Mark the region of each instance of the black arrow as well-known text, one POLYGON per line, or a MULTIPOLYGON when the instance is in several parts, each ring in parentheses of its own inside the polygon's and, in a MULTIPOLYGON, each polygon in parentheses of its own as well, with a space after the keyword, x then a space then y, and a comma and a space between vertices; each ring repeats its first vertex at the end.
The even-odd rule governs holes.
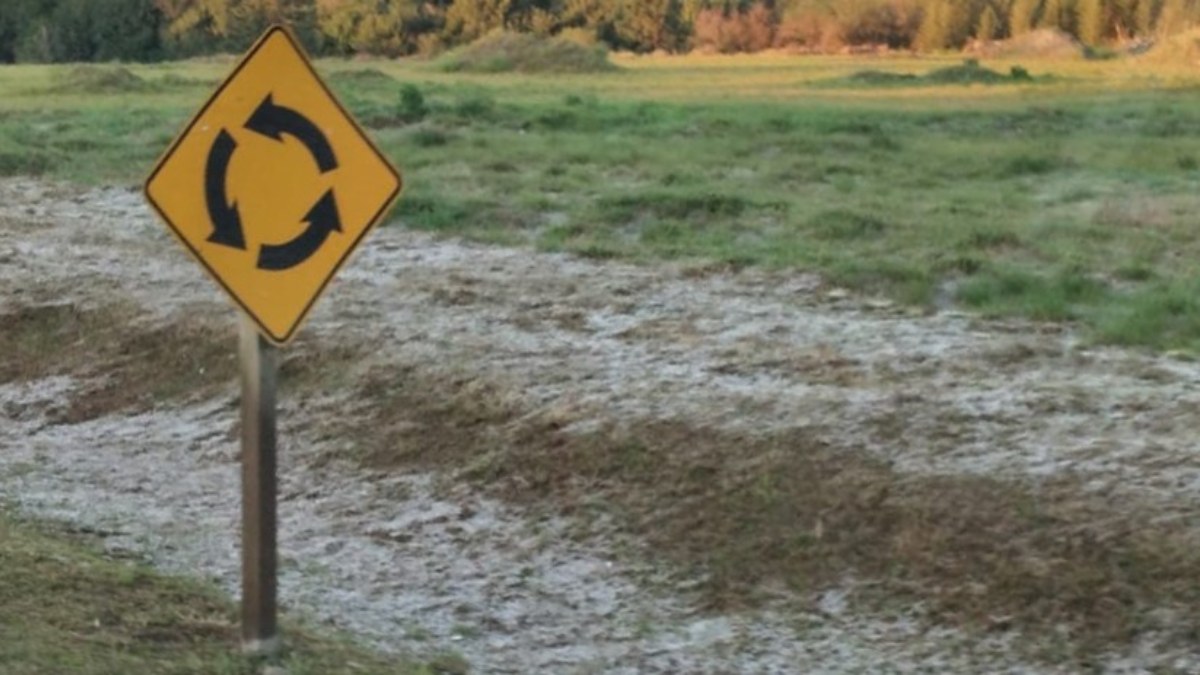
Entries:
POLYGON ((206 204, 214 229, 208 240, 212 243, 242 250, 246 247, 241 220, 236 204, 231 204, 226 197, 226 178, 232 156, 237 147, 236 140, 223 128, 218 135, 208 155, 205 176, 205 188, 206 204))
POLYGON ((316 161, 322 174, 336 169, 338 165, 336 157, 328 140, 322 132, 313 122, 297 111, 274 103, 272 94, 268 94, 264 101, 258 106, 245 125, 247 129, 271 138, 280 142, 284 133, 294 136, 306 146, 316 161))
POLYGON ((329 189, 305 216, 304 221, 309 223, 309 227, 295 239, 278 246, 265 245, 259 250, 258 269, 277 271, 289 269, 307 260, 321 247, 333 231, 341 231, 341 225, 333 190, 329 189))

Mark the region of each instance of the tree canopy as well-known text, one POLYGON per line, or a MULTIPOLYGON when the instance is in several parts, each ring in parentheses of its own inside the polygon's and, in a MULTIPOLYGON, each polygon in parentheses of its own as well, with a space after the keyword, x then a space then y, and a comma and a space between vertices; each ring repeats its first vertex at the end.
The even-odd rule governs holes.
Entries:
POLYGON ((971 39, 1002 39, 1040 28, 1066 31, 1089 45, 1155 37, 1189 28, 1200 18, 1200 0, 3 0, 0 4, 0 62, 46 62, 108 60, 151 60, 244 49, 269 23, 289 23, 310 49, 319 54, 369 53, 390 56, 435 52, 474 40, 498 28, 549 35, 569 31, 573 38, 601 41, 614 48, 639 51, 700 49, 729 52, 793 46, 823 51, 862 44, 930 50, 958 48, 971 39))

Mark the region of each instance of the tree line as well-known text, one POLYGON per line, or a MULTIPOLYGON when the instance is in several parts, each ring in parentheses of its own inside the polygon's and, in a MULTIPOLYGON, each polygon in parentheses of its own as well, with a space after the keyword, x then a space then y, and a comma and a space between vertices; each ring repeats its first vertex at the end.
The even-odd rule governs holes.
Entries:
POLYGON ((328 55, 367 53, 388 56, 436 53, 471 41, 493 30, 503 29, 603 43, 614 49, 641 51, 698 49, 725 52, 748 52, 777 47, 830 51, 862 45, 925 50, 960 48, 970 40, 998 40, 1045 28, 1064 31, 1091 45, 1150 39, 1188 29, 1200 18, 1200 0, 0 0, 0 62, 49 62, 107 60, 147 61, 243 50, 268 24, 287 22, 314 53, 328 55))

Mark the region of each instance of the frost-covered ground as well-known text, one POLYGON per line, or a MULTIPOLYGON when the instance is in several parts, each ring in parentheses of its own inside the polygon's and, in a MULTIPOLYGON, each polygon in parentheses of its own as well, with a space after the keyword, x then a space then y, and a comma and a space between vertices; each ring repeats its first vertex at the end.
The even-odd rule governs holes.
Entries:
MULTIPOLYGON (((371 346, 369 362, 415 368, 446 363, 507 382, 529 408, 570 406, 578 426, 613 418, 691 420, 739 430, 804 427, 823 430, 833 447, 865 448, 908 472, 1026 477, 1068 472, 1096 492, 1145 501, 1166 515, 1195 513, 1200 462, 1190 430, 1200 428, 1200 367, 1168 358, 1079 345, 1070 332, 1018 323, 981 323, 949 311, 926 316, 826 287, 816 277, 748 272, 729 274, 677 266, 643 267, 447 242, 393 228, 374 232, 316 309, 305 330, 327 344, 346 339, 371 346)), ((1008 635, 981 642, 950 630, 930 630, 911 616, 865 616, 832 591, 801 612, 773 608, 725 616, 702 612, 693 591, 635 554, 637 542, 572 538, 569 525, 419 474, 377 474, 321 459, 338 442, 313 422, 363 405, 347 387, 281 402, 281 600, 291 611, 350 630, 380 648, 400 652, 458 651, 481 673, 1048 672, 1019 658, 1008 635)), ((64 375, 0 384, 0 495, 34 515, 67 520, 104 534, 109 547, 147 557, 163 569, 212 578, 236 593, 239 497, 233 383, 214 397, 65 425, 53 414, 84 382, 64 375)), ((126 301, 159 324, 219 313, 225 299, 144 207, 139 193, 123 189, 84 190, 23 179, 0 180, 0 315, 46 303, 95 308, 126 301)), ((1147 648, 1108 660, 1112 672, 1139 672, 1156 666, 1200 673, 1198 655, 1147 648)))

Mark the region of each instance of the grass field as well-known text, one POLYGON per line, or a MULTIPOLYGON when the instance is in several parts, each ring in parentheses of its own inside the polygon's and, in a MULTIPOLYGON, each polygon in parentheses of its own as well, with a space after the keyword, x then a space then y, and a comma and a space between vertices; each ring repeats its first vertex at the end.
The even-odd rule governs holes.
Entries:
MULTIPOLYGON (((236 607, 214 590, 197 582, 160 576, 145 566, 103 555, 84 534, 71 533, 62 528, 25 522, 0 510, 0 608, 0 671, 10 675, 54 675, 67 672, 100 675, 125 675, 131 673, 230 675, 247 675, 261 671, 261 660, 240 656, 236 607)), ((288 625, 288 650, 280 665, 293 675, 337 673, 404 675, 439 672, 457 672, 447 656, 441 670, 383 658, 346 642, 318 637, 311 632, 288 625)))
MULTIPOLYGON (((981 313, 1078 322, 1095 341, 1200 352, 1200 278, 1192 262, 1200 250, 1193 222, 1200 200, 1195 188, 1200 171, 1200 79, 1180 69, 1128 62, 1039 61, 983 63, 1003 75, 1018 64, 1032 79, 992 84, 945 84, 937 78, 895 81, 853 76, 866 71, 924 74, 961 63, 958 58, 756 57, 618 58, 619 71, 582 75, 460 75, 423 62, 331 61, 320 64, 334 87, 408 176, 407 192, 392 220, 407 227, 485 241, 640 260, 679 259, 733 266, 755 265, 819 271, 835 284, 891 297, 919 308, 966 307, 981 313)), ((81 182, 135 184, 232 64, 228 58, 202 62, 132 67, 7 67, 0 71, 0 174, 35 174, 81 182)))
MULTIPOLYGON (((449 73, 433 62, 325 61, 318 66, 406 176, 407 191, 389 222, 395 226, 492 243, 644 262, 679 260, 705 269, 752 267, 819 272, 832 284, 891 298, 919 312, 950 309, 1076 324, 1090 340, 1200 355, 1200 274, 1193 214, 1200 206, 1200 77, 1159 64, 1054 60, 984 63, 996 76, 965 75, 959 58, 762 57, 617 57, 618 70, 606 73, 538 75, 449 73)), ((573 503, 578 474, 605 486, 617 511, 635 516, 631 529, 682 568, 708 566, 713 606, 751 605, 758 580, 782 578, 795 588, 821 587, 852 567, 883 580, 890 599, 924 604, 943 621, 988 629, 997 617, 1035 635, 1069 623, 1078 631, 1067 657, 1083 665, 1099 650, 1136 640, 1148 620, 1144 607, 1196 606, 1198 557, 1187 524, 1150 522, 1152 517, 1086 492, 1073 478, 1031 486, 983 477, 907 477, 877 459, 846 457, 799 433, 749 438, 664 425, 572 435, 559 432, 560 420, 533 418, 495 403, 504 396, 406 372, 363 384, 362 399, 380 402, 375 436, 362 434, 367 469, 467 467, 462 475, 482 486, 524 485, 513 501, 573 503), (643 517, 682 498, 711 506, 664 521, 643 517), (405 439, 393 429, 422 429, 421 452, 396 456, 405 439), (391 411, 418 412, 423 428, 394 423, 391 411), (768 459, 746 471, 728 449, 768 459), (713 486, 712 475, 737 476, 745 483, 713 486)), ((36 175, 79 183, 136 185, 234 61, 213 59, 160 66, 0 67, 0 175, 36 175)), ((0 336, 14 371, 0 378, 82 370, 129 352, 119 311, 90 323, 72 315, 39 315, 0 336), (82 351, 45 353, 43 345, 64 343, 82 351), (90 339, 51 340, 76 331, 90 339)), ((175 355, 200 353, 217 338, 197 328, 153 336, 157 380, 130 366, 112 371, 125 398, 67 411, 65 422, 176 396, 150 387, 196 369, 175 355)), ((0 534, 48 547, 67 546, 31 528, 0 523, 0 534)), ((1163 622, 1179 628, 1173 640, 1193 640, 1199 620, 1191 610, 1163 622)), ((209 372, 211 386, 232 376, 231 361, 209 372)), ((66 638, 52 633, 45 654, 66 638)), ((93 569, 83 557, 72 573, 93 569)))

